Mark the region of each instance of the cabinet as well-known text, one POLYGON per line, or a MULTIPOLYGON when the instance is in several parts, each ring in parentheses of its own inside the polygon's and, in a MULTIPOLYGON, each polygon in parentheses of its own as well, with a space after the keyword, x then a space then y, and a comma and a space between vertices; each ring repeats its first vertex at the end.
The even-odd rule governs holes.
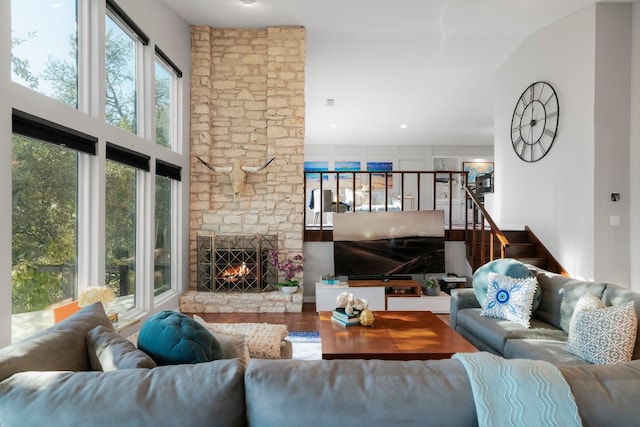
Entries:
POLYGON ((450 296, 442 291, 438 296, 423 296, 415 298, 388 298, 387 303, 387 310, 392 311, 430 311, 434 313, 447 314, 450 312, 450 296))
POLYGON ((335 285, 322 284, 316 281, 316 311, 331 311, 335 309, 336 305, 336 299, 339 294, 343 292, 348 292, 353 294, 357 298, 367 299, 369 307, 372 311, 384 311, 386 306, 385 301, 385 286, 365 287, 351 287, 345 282, 335 285))

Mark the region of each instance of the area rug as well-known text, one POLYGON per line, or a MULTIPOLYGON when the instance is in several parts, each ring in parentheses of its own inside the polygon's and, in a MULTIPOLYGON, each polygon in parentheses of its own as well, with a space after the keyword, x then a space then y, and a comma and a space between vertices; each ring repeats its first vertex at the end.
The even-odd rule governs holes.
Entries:
POLYGON ((322 353, 319 332, 289 332, 288 336, 284 338, 292 343, 292 359, 297 360, 318 360, 322 359, 322 353))

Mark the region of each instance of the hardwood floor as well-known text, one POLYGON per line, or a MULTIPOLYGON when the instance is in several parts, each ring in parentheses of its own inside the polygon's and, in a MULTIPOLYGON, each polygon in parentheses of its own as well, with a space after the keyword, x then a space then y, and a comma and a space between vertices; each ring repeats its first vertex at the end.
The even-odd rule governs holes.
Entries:
MULTIPOLYGON (((292 313, 184 313, 191 316, 197 314, 208 322, 225 323, 242 323, 246 322, 257 323, 284 324, 287 325, 288 331, 305 332, 315 332, 319 331, 319 318, 314 303, 304 303, 302 312, 292 313)), ((448 325, 449 323, 449 315, 438 315, 439 318, 448 325)))

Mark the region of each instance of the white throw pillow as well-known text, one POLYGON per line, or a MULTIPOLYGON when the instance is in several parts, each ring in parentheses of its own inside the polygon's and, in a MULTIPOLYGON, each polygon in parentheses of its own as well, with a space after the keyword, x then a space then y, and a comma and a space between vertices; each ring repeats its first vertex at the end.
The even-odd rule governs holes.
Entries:
POLYGON ((631 360, 635 343, 637 331, 637 319, 634 302, 630 302, 614 306, 596 309, 578 311, 574 312, 571 322, 567 345, 567 351, 580 357, 594 364, 612 364, 625 362, 631 360))
POLYGON ((507 320, 520 324, 529 329, 533 302, 534 297, 537 286, 537 282, 536 278, 514 278, 493 273, 489 273, 486 305, 481 312, 482 316, 501 318, 507 320))

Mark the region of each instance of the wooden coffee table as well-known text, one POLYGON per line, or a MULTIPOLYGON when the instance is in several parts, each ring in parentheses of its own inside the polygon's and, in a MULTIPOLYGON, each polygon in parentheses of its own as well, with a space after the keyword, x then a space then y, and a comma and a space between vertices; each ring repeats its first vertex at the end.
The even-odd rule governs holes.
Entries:
POLYGON ((320 312, 319 332, 321 339, 322 359, 373 359, 396 360, 424 360, 449 358, 457 352, 476 352, 476 348, 431 312, 425 311, 376 311, 375 316, 375 321, 372 327, 356 326, 344 327, 331 321, 332 312, 320 312))

